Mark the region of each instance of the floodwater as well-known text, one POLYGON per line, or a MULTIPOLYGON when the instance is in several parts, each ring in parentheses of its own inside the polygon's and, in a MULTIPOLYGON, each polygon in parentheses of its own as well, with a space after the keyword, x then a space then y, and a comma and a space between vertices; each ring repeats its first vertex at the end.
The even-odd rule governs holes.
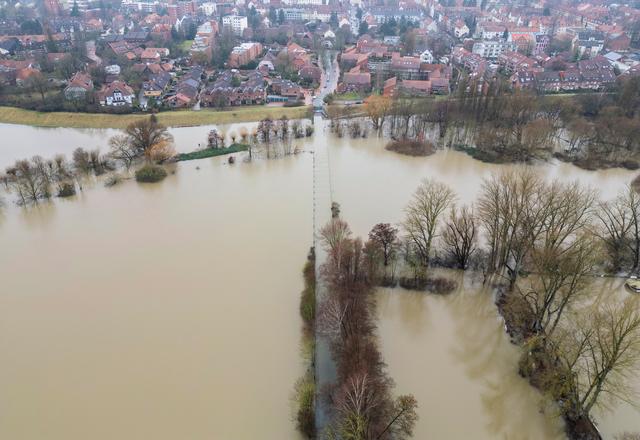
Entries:
MULTIPOLYGON (((176 164, 174 173, 160 184, 147 186, 128 181, 109 189, 97 183, 76 197, 25 209, 14 207, 8 194, 0 219, 0 439, 176 439, 296 439, 289 400, 292 386, 304 367, 299 351, 300 333, 298 302, 302 283, 300 271, 312 239, 313 154, 305 153, 286 158, 229 164, 221 157, 176 164)), ((548 409, 541 413, 541 395, 516 375, 518 351, 505 336, 491 297, 468 278, 456 294, 438 298, 393 289, 378 292, 379 331, 383 352, 399 393, 415 393, 420 406, 415 438, 499 438, 518 439, 561 438, 561 428, 548 409)), ((385 151, 380 139, 336 139, 320 127, 312 139, 297 142, 307 149, 326 148, 320 166, 330 166, 330 177, 317 185, 341 205, 341 213, 357 235, 365 236, 376 222, 400 222, 403 209, 420 180, 428 176, 446 182, 456 190, 461 204, 475 199, 483 178, 504 166, 483 164, 459 152, 444 151, 427 158, 409 158, 385 151)), ((0 124, 3 138, 13 140, 0 148, 0 169, 20 158, 69 152, 78 147, 106 149, 111 130, 51 129, 0 124)), ((538 164, 541 174, 567 180, 579 179, 600 191, 603 197, 611 197, 635 176, 624 170, 587 172, 566 164, 538 164)), ((598 418, 608 439, 621 428, 640 430, 640 414, 626 407, 598 418)), ((205 141, 209 127, 172 128, 177 151, 191 151, 205 141)), ((218 127, 229 134, 252 123, 218 127)))
MULTIPOLYGON (((45 158, 51 158, 58 154, 63 154, 70 158, 73 151, 80 147, 90 150, 97 149, 105 153, 109 151, 108 140, 112 136, 120 132, 116 129, 86 129, 35 127, 0 123, 0 131, 2 138, 10 141, 3 142, 0 151, 0 170, 3 170, 18 159, 28 159, 35 155, 39 155, 45 158)), ((174 137, 176 151, 181 153, 193 151, 205 145, 207 140, 207 135, 210 129, 217 128, 220 133, 226 135, 228 143, 232 134, 240 135, 239 128, 243 127, 250 130, 256 127, 258 123, 246 123, 244 124, 227 124, 193 127, 185 127, 171 128, 170 132, 174 137)))
POLYGON ((464 438, 485 439, 564 439, 562 422, 555 416, 551 406, 542 414, 543 397, 517 374, 518 348, 510 343, 496 312, 490 291, 482 288, 482 280, 463 279, 455 275, 459 284, 457 291, 447 296, 426 295, 401 289, 381 289, 377 294, 377 302, 381 345, 398 393, 413 393, 420 404, 420 418, 414 437, 418 439, 464 438))
POLYGON ((312 240, 310 153, 280 160, 226 165, 223 158, 184 163, 160 185, 139 185, 131 180, 109 189, 99 184, 75 198, 24 210, 7 205, 0 228, 0 438, 28 440, 119 439, 298 439, 291 417, 290 393, 297 378, 305 370, 299 352, 301 323, 298 317, 299 293, 303 287, 300 272, 312 240))

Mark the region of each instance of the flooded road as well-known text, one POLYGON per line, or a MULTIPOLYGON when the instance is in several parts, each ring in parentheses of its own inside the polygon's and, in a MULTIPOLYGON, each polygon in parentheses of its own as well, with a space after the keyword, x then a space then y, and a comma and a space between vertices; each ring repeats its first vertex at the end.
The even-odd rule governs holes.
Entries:
MULTIPOLYGON (((70 200, 58 200, 28 209, 17 208, 8 194, 0 214, 0 439, 145 439, 296 439, 289 400, 293 384, 304 368, 299 354, 300 330, 298 303, 302 283, 300 271, 312 239, 313 155, 305 153, 280 159, 226 165, 224 157, 181 163, 162 184, 147 186, 128 181, 110 189, 98 184, 70 200)), ((563 437, 557 420, 538 411, 542 397, 516 374, 518 351, 506 338, 491 298, 467 278, 457 294, 444 298, 393 290, 378 291, 379 334, 384 357, 399 392, 416 394, 420 417, 414 438, 540 439, 563 437)), ((297 142, 307 149, 325 144, 331 179, 321 185, 342 207, 341 214, 357 235, 364 237, 376 222, 399 223, 407 202, 422 178, 431 177, 449 184, 463 203, 476 199, 483 178, 505 166, 484 164, 456 151, 441 151, 428 158, 409 158, 385 151, 381 139, 336 139, 320 127, 313 138, 297 142)), ((0 148, 0 169, 22 157, 68 153, 79 146, 104 149, 113 130, 51 129, 0 125, 0 133, 13 140, 0 148)), ((578 179, 610 198, 636 175, 631 171, 615 170, 590 172, 556 162, 536 166, 544 175, 569 180, 578 179)), ((621 430, 640 430, 640 414, 625 406, 597 418, 608 439, 621 430)), ((209 127, 172 128, 177 151, 191 151, 205 141, 209 127)), ((221 127, 228 135, 251 123, 221 127)))

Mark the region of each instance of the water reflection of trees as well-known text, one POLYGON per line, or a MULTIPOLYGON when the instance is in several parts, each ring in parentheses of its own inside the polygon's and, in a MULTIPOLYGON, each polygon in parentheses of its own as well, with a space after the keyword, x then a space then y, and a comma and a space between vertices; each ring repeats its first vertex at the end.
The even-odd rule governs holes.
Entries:
MULTIPOLYGON (((454 275, 458 279, 459 287, 457 292, 448 298, 448 306, 453 322, 456 345, 451 348, 452 358, 461 363, 467 376, 480 385, 482 390, 480 397, 484 412, 487 417, 486 427, 490 434, 510 438, 526 438, 528 433, 534 432, 534 427, 543 426, 545 438, 562 438, 562 428, 560 420, 551 420, 551 413, 542 424, 532 420, 532 404, 541 407, 545 404, 542 396, 517 375, 516 369, 518 353, 515 346, 511 346, 503 330, 490 289, 482 285, 481 280, 465 277, 459 273, 454 275)), ((550 409, 546 407, 545 412, 549 413, 550 409)))

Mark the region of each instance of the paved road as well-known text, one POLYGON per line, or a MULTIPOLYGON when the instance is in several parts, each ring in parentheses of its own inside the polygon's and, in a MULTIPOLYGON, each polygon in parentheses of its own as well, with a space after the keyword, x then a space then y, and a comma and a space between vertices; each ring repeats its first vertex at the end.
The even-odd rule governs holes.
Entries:
POLYGON ((336 90, 340 73, 339 65, 336 59, 335 52, 331 51, 325 51, 323 56, 328 57, 332 60, 330 69, 326 70, 324 67, 325 63, 321 62, 320 64, 323 70, 320 87, 316 93, 316 97, 313 102, 314 108, 321 108, 324 104, 323 98, 336 90))
POLYGON ((96 45, 94 40, 90 40, 85 43, 87 57, 91 60, 99 67, 102 63, 102 59, 96 55, 96 45))

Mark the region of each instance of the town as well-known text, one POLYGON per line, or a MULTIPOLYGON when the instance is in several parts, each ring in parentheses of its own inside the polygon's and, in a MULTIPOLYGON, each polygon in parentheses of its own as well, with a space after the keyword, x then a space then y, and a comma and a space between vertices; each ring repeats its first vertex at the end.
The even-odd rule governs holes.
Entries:
POLYGON ((415 97, 453 94, 458 87, 475 87, 481 92, 499 80, 513 89, 525 89, 540 93, 569 93, 607 91, 620 79, 640 75, 640 10, 612 2, 581 3, 577 6, 568 1, 528 3, 485 0, 402 1, 394 0, 382 2, 317 0, 191 1, 171 0, 75 1, 46 0, 22 3, 3 1, 0 19, 0 105, 44 111, 124 112, 211 108, 219 109, 248 105, 295 106, 310 105, 317 94, 325 102, 360 103, 371 94, 415 97), (338 62, 337 83, 330 84, 323 72, 331 67, 334 58, 338 62))
POLYGON ((0 353, 0 439, 46 440, 179 439, 437 440, 448 439, 640 440, 640 0, 246 0, 0 0, 0 353))

